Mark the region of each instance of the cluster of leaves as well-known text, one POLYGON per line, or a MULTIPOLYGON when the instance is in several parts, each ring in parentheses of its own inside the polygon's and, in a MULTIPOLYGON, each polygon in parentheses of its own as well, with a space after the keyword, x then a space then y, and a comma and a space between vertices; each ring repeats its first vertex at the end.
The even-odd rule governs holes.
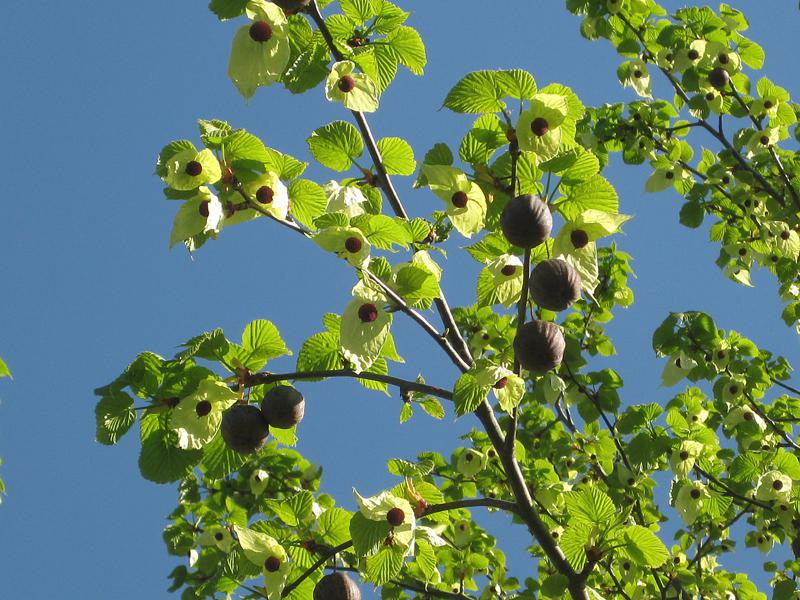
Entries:
POLYGON ((581 124, 582 140, 600 153, 621 151, 626 164, 648 163, 654 170, 645 188, 652 192, 673 188, 686 199, 680 211, 680 222, 689 227, 699 227, 707 216, 711 217, 710 239, 721 244, 718 264, 730 279, 751 286, 751 271, 757 267, 768 269, 778 280, 781 298, 787 305, 782 317, 789 326, 798 326, 798 279, 800 187, 800 158, 798 154, 800 104, 793 102, 788 91, 758 73, 766 58, 761 46, 743 35, 749 25, 743 13, 723 3, 717 12, 708 7, 680 9, 671 14, 655 2, 635 0, 568 0, 567 5, 572 12, 583 16, 581 32, 588 39, 607 38, 626 60, 617 71, 621 84, 632 87, 643 99, 624 104, 607 105, 589 111, 581 124), (671 100, 652 97, 651 73, 660 74, 675 94, 671 100), (703 131, 718 148, 717 152, 684 139, 692 132, 703 131))
MULTIPOLYGON (((706 382, 679 393, 665 409, 654 403, 621 408, 619 373, 589 361, 616 353, 604 327, 618 308, 632 304, 630 256, 605 240, 625 223, 615 188, 601 173, 612 150, 633 164, 649 160, 655 170, 647 185, 653 191, 672 185, 688 198, 681 219, 696 227, 706 213, 721 217, 711 236, 723 242, 724 268, 739 280, 765 255, 783 285, 796 293, 798 242, 793 178, 800 167, 794 154, 779 147, 797 113, 786 92, 766 81, 751 98, 742 65, 759 68, 759 48, 740 34, 747 22, 736 10, 684 9, 671 18, 652 0, 568 0, 570 11, 585 15, 583 35, 609 37, 626 58, 619 77, 646 99, 653 93, 648 71, 654 64, 676 88, 677 98, 586 109, 572 90, 558 83, 539 88, 531 74, 519 69, 471 72, 455 84, 443 102, 451 111, 478 115, 455 152, 445 143, 436 144, 418 165, 410 144, 394 136, 373 143, 363 113, 374 110, 400 64, 420 75, 425 64, 424 46, 402 10, 385 0, 340 0, 341 13, 322 18, 319 1, 289 12, 263 0, 212 0, 211 9, 222 19, 248 17, 234 39, 228 73, 246 99, 259 87, 279 82, 296 94, 325 82, 325 98, 355 112, 358 128, 341 119, 315 129, 307 140, 312 159, 344 177, 322 185, 301 177, 307 164, 267 147, 258 137, 219 120, 200 121, 201 151, 185 139, 165 146, 156 164, 168 198, 182 201, 170 238, 194 250, 228 226, 263 217, 294 230, 353 267, 352 299, 340 312, 323 316, 324 331, 309 336, 298 352, 295 374, 263 372, 268 360, 290 353, 272 322, 253 321, 236 344, 217 329, 189 340, 172 360, 144 352, 112 383, 97 390, 97 440, 113 445, 140 418, 142 444, 139 465, 144 478, 161 483, 180 481, 180 502, 164 535, 170 552, 190 559, 171 574, 186 600, 240 592, 249 597, 308 599, 327 567, 342 566, 382 589, 383 597, 524 598, 683 597, 687 594, 765 598, 745 576, 720 569, 715 557, 734 548, 729 527, 744 517, 750 525, 744 544, 768 552, 774 543, 796 539, 798 460, 791 428, 798 399, 785 394, 765 404, 766 392, 788 378, 789 366, 736 333, 718 330, 707 314, 672 314, 654 335, 655 352, 669 357, 663 383, 706 382), (415 404, 437 419, 446 415, 441 399, 452 400, 456 416, 477 412, 487 431, 472 430, 449 458, 423 451, 414 462, 394 458, 387 466, 399 485, 369 497, 354 493, 358 510, 350 512, 319 491, 321 471, 292 449, 297 432, 271 429, 277 438, 254 456, 230 451, 217 431, 225 409, 259 400, 278 381, 347 376, 378 392, 398 385, 403 399, 400 422, 410 419, 415 404), (520 370, 511 342, 529 312, 540 321, 556 322, 559 316, 527 299, 527 267, 553 257, 569 262, 580 275, 583 295, 558 323, 567 345, 561 365, 546 374, 520 370), (449 355, 462 373, 451 387, 391 377, 388 361, 402 362, 390 331, 399 312, 415 320, 449 355), (530 555, 538 560, 538 575, 521 581, 510 573, 495 539, 475 523, 467 509, 476 506, 505 509, 533 532, 530 555), (474 305, 456 308, 450 323, 435 252, 454 234, 474 239, 466 250, 477 262, 474 305), (553 234, 531 251, 513 246, 502 233, 499 219, 510 199, 537 193, 557 219, 553 234), (663 470, 673 478, 667 498, 685 522, 670 552, 656 535, 665 516, 657 505, 655 474, 663 470), (415 175, 414 188, 428 190, 432 208, 421 217, 407 218, 389 177, 415 175), (697 126, 708 130, 725 148, 691 167, 693 148, 678 137, 697 126), (729 143, 721 127, 722 114, 752 119, 729 143), (423 314, 435 306, 444 322, 442 334, 423 314), (681 110, 689 111, 703 126, 677 120, 681 110), (395 214, 383 215, 382 191, 395 214), (489 426, 498 414, 504 437, 489 426), (706 121, 711 112, 721 116, 717 128, 706 121), (373 164, 358 164, 366 148, 373 164)), ((783 599, 793 593, 798 564, 788 560, 774 578, 783 599)))

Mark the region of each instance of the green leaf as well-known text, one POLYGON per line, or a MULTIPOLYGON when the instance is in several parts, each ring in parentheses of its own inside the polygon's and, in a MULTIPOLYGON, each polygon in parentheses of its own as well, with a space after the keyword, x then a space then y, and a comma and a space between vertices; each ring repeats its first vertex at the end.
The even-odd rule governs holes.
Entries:
POLYGON ((424 477, 433 471, 434 465, 432 461, 425 459, 417 463, 401 459, 391 459, 387 461, 387 469, 390 474, 403 477, 424 477))
POLYGON ((330 60, 329 51, 325 43, 313 43, 299 53, 289 64, 281 79, 285 87, 291 92, 297 94, 302 93, 313 88, 326 79, 330 72, 329 66, 330 60))
POLYGON ((320 164, 337 171, 344 171, 350 168, 353 159, 359 157, 363 152, 363 142, 355 126, 345 121, 336 121, 315 130, 307 140, 309 148, 313 156, 320 164))
POLYGON ((445 410, 441 402, 436 397, 428 397, 423 400, 420 403, 421 408, 429 415, 439 421, 445 417, 445 410))
POLYGON ((249 0, 210 0, 209 9, 221 20, 225 20, 234 18, 244 14, 245 8, 249 0))
POLYGON ((283 341, 277 328, 273 323, 267 320, 254 320, 245 327, 242 337, 242 344, 245 350, 249 352, 253 360, 260 361, 266 361, 280 356, 292 354, 283 341))
POLYGON ((364 23, 375 15, 375 11, 373 9, 373 4, 371 0, 340 0, 340 6, 345 15, 351 19, 356 23, 360 25, 364 23))
POLYGON ((177 447, 177 434, 166 428, 162 422, 164 419, 163 415, 145 415, 141 421, 141 436, 142 444, 139 459, 140 472, 144 478, 157 483, 170 483, 178 480, 191 472, 193 467, 202 459, 203 450, 182 450, 177 447))
POLYGON ((407 422, 413 415, 413 409, 410 403, 404 402, 401 406, 401 410, 399 420, 400 424, 407 422))
POLYGON ((600 175, 595 176, 574 186, 562 186, 562 192, 567 198, 557 204, 558 208, 567 220, 575 220, 584 211, 590 209, 597 210, 612 214, 617 214, 619 210, 619 202, 617 192, 609 181, 600 175))
POLYGON ((374 521, 366 518, 360 512, 356 512, 351 518, 349 526, 350 535, 353 542, 353 548, 358 556, 365 556, 374 552, 381 548, 391 529, 391 525, 386 521, 374 521))
POLYGON ((316 229, 313 220, 324 213, 327 205, 327 199, 323 188, 315 182, 304 179, 298 179, 289 183, 288 192, 290 203, 290 210, 292 217, 310 229, 316 229))
POLYGON ((420 266, 412 264, 406 264, 397 270, 394 290, 401 296, 412 306, 429 306, 432 299, 440 296, 440 288, 435 276, 428 270, 420 266))
MULTIPOLYGON (((389 375, 388 362, 383 358, 377 358, 368 369, 367 368, 364 372, 382 375, 389 375)), ((359 378, 358 381, 362 386, 368 389, 384 392, 387 396, 391 395, 388 389, 388 384, 382 382, 359 378)), ((387 334, 387 340, 389 334, 387 334)))
POLYGON ((350 540, 350 529, 351 513, 339 507, 335 507, 327 510, 317 519, 317 530, 324 542, 332 546, 336 546, 350 540))
POLYGON ((185 140, 179 140, 171 142, 162 148, 156 162, 155 173, 162 178, 166 177, 167 173, 167 169, 166 164, 172 157, 181 152, 187 150, 197 150, 191 141, 185 140))
POLYGON ((587 560, 585 547, 589 540, 593 526, 587 523, 579 522, 570 522, 559 539, 559 544, 567 560, 576 571, 580 571, 584 566, 587 560))
POLYGON ((254 162, 264 164, 269 162, 271 158, 264 143, 256 136, 247 132, 243 129, 239 129, 224 138, 222 145, 226 158, 234 164, 240 161, 254 162))
POLYGON ((517 99, 529 99, 536 93, 537 87, 533 76, 528 72, 521 69, 499 70, 496 75, 496 79, 497 83, 503 91, 505 95, 517 99))
POLYGON ((645 527, 637 525, 631 525, 623 528, 623 535, 626 542, 625 548, 632 560, 640 566, 656 568, 662 565, 670 556, 669 552, 664 545, 655 534, 655 533, 645 527))
POLYGON ((506 106, 502 99, 504 95, 504 91, 497 81, 497 75, 495 71, 487 71, 483 70, 470 73, 460 80, 449 92, 444 102, 444 106, 455 112, 464 113, 485 113, 498 112, 506 106))
POLYGON ((472 373, 468 372, 461 375, 455 384, 453 399, 455 406, 456 415, 459 416, 472 412, 478 408, 478 407, 488 395, 488 387, 481 386, 475 376, 472 373))
POLYGON ((373 215, 365 214, 352 218, 349 224, 361 230, 373 246, 382 249, 395 251, 395 244, 407 249, 409 244, 413 242, 408 230, 401 219, 391 217, 387 215, 373 215))
POLYGON ((610 497, 597 487, 590 487, 576 492, 566 492, 566 498, 567 510, 570 517, 570 523, 575 522, 589 523, 594 525, 603 526, 612 521, 617 513, 617 509, 610 497))
POLYGON ((313 335, 305 341, 298 354, 297 367, 297 371, 313 371, 338 369, 342 367, 342 362, 340 354, 338 333, 322 332, 313 335))
POLYGON ((133 406, 134 401, 126 392, 116 391, 112 389, 112 393, 102 398, 97 404, 95 409, 96 423, 96 438, 98 442, 107 445, 114 445, 127 432, 136 420, 136 415, 133 406))
POLYGON ((212 441, 203 448, 203 457, 201 463, 201 468, 206 475, 211 478, 222 478, 238 470, 248 459, 248 455, 239 453, 229 449, 221 435, 217 435, 212 441))
POLYGON ((0 378, 4 377, 8 377, 13 379, 12 375, 5 361, 1 358, 0 359, 0 378))
POLYGON ((296 446, 298 439, 296 432, 297 427, 295 426, 285 429, 275 428, 271 428, 269 432, 277 442, 285 446, 292 447, 296 446))
POLYGON ((404 562, 404 549, 399 547, 382 547, 375 555, 367 557, 366 564, 366 571, 369 581, 377 585, 383 585, 392 579, 399 573, 403 566, 404 562))
POLYGON ((485 263, 502 255, 510 253, 511 245, 501 233, 489 233, 480 241, 466 247, 467 252, 479 263, 485 263))
POLYGON ((389 33, 387 37, 387 42, 398 61, 405 66, 415 75, 422 75, 427 62, 425 47, 423 42, 418 32, 412 28, 405 26, 401 26, 389 33))
POLYGON ((752 69, 757 70, 762 69, 765 58, 765 53, 761 46, 738 33, 734 32, 732 38, 736 43, 739 54, 743 62, 752 69))
POLYGON ((395 137, 389 137, 379 140, 377 143, 383 162, 388 174, 393 175, 409 175, 413 174, 416 168, 416 164, 413 151, 410 145, 406 141, 401 138, 395 137))

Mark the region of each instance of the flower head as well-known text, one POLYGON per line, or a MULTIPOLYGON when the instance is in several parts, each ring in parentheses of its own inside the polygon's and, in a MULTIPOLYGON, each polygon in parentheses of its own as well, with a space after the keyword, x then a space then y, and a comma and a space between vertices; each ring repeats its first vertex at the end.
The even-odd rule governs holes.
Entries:
POLYGON ((325 91, 327 100, 342 102, 347 109, 363 112, 373 112, 377 110, 379 101, 379 95, 377 86, 370 76, 362 73, 355 73, 355 63, 351 61, 341 61, 334 64, 326 82, 325 91))
POLYGON ((323 186, 327 201, 326 213, 342 213, 351 218, 366 213, 363 204, 368 201, 363 192, 357 186, 342 186, 336 180, 332 180, 323 186))
POLYGON ((171 156, 166 162, 166 173, 163 179, 168 186, 179 191, 193 190, 203 185, 216 183, 220 179, 222 174, 219 162, 210 149, 204 149, 199 152, 193 149, 185 149, 171 156))
POLYGON ((246 13, 251 23, 240 28, 234 36, 228 67, 228 72, 234 84, 245 99, 251 98, 258 87, 270 85, 280 78, 288 63, 290 56, 290 46, 288 36, 288 21, 284 13, 278 6, 265 0, 250 0, 247 5, 246 13))
POLYGON ((426 165, 422 166, 422 174, 426 177, 428 186, 445 204, 445 210, 450 220, 457 231, 468 238, 482 229, 487 211, 486 198, 480 187, 474 182, 469 180, 464 172, 454 167, 439 165, 426 165))
POLYGON ((539 93, 534 95, 530 101, 531 107, 521 114, 516 129, 519 146, 521 150, 534 152, 542 161, 553 157, 557 153, 562 141, 562 131, 561 126, 568 113, 568 103, 566 97, 558 94, 539 93))
POLYGON ((178 446, 183 449, 200 449, 213 439, 220 427, 223 411, 233 405, 237 400, 237 395, 223 382, 211 379, 207 379, 200 382, 196 390, 191 394, 180 400, 178 404, 172 411, 170 425, 178 434, 178 446))

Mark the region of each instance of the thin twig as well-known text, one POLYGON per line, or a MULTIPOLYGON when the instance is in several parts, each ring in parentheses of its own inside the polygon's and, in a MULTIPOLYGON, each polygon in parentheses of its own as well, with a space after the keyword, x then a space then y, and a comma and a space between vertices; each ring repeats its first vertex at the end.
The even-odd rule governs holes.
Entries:
POLYGON ((452 392, 442 388, 392 376, 366 372, 357 373, 349 369, 306 371, 283 373, 276 373, 264 372, 252 374, 247 377, 246 387, 267 384, 280 381, 343 377, 370 380, 385 383, 396 386, 403 390, 414 391, 439 397, 448 400, 452 400, 452 392))

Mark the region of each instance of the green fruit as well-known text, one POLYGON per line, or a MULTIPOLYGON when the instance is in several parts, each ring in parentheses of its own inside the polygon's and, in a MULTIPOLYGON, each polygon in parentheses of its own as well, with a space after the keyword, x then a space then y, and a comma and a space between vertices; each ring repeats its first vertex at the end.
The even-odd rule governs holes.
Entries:
POLYGON ((720 67, 716 67, 709 72, 708 76, 708 80, 709 84, 715 88, 720 89, 726 87, 730 80, 730 76, 726 70, 720 67))
POLYGON ((560 365, 565 351, 565 341, 562 331, 555 323, 535 320, 522 325, 519 329, 513 343, 516 358, 522 367, 532 372, 546 372, 560 365))
POLYGON ((313 600, 361 600, 361 594, 360 590, 356 584, 346 573, 340 572, 335 572, 325 576, 316 584, 313 594, 313 600))
POLYGON ((280 429, 288 429, 299 423, 303 419, 305 403, 302 394, 292 386, 277 386, 267 392, 261 404, 261 410, 269 426, 280 429))
POLYGON ((236 404, 223 414, 221 426, 222 437, 229 448, 237 452, 248 454, 254 453, 263 447, 269 434, 268 424, 258 407, 250 404, 236 404))
POLYGON ((503 234, 510 243, 523 248, 533 248, 544 242, 549 236, 553 226, 552 217, 549 208, 539 195, 527 194, 512 199, 503 210, 500 221, 503 234))
POLYGON ((535 303, 543 308, 554 311, 563 311, 580 298, 582 281, 578 271, 569 263, 560 259, 552 259, 539 262, 532 272, 529 283, 530 294, 535 303))

